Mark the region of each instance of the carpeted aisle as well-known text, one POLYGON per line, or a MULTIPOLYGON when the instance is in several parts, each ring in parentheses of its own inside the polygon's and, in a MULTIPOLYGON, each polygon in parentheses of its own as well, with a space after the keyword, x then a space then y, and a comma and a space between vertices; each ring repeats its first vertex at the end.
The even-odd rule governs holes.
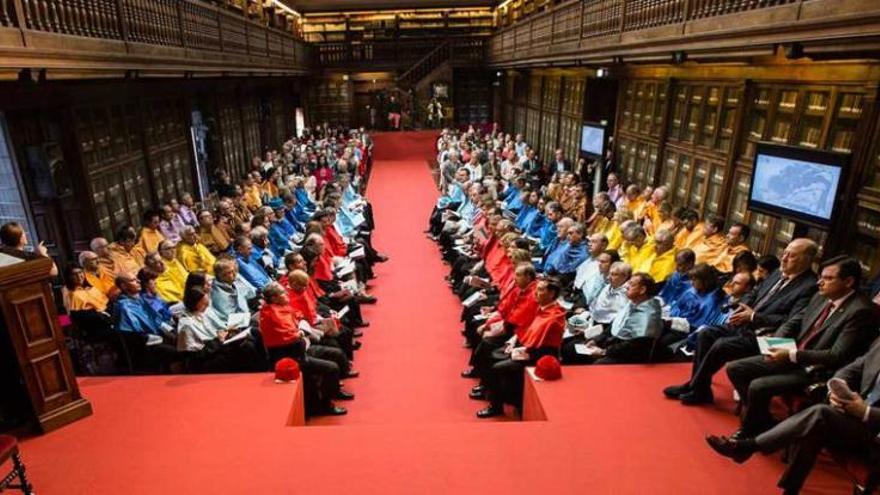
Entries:
POLYGON ((476 421, 474 413, 483 404, 467 399, 468 389, 473 383, 458 376, 459 371, 465 368, 468 354, 461 346, 459 314, 462 307, 442 280, 449 270, 442 262, 435 244, 424 236, 428 216, 438 195, 426 162, 432 155, 437 134, 433 132, 380 133, 375 136, 374 166, 367 194, 373 206, 377 226, 373 242, 380 251, 389 255, 391 261, 376 266, 377 278, 371 291, 380 300, 376 306, 366 306, 365 316, 371 323, 363 339, 364 347, 356 355, 355 365, 362 377, 347 381, 346 387, 356 394, 356 400, 343 404, 350 409, 346 417, 320 418, 310 421, 309 425, 403 423, 426 423, 476 421))

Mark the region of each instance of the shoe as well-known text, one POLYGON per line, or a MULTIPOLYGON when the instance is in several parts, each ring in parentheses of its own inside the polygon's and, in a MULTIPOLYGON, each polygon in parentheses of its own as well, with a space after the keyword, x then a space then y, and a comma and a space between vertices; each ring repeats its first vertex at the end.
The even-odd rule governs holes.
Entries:
POLYGON ((357 302, 361 303, 362 304, 374 304, 377 302, 377 298, 373 296, 372 296, 361 295, 356 298, 357 302))
POLYGON ((663 391, 664 395, 668 398, 673 399, 679 399, 681 395, 691 391, 690 382, 680 385, 666 387, 663 391))
POLYGON ((503 409, 491 406, 481 410, 476 413, 477 417, 482 419, 485 418, 489 418, 501 415, 503 414, 503 409))
POLYGON ((355 325, 358 328, 366 328, 370 326, 370 323, 367 321, 362 321, 355 325))
POLYGON ((363 332, 359 331, 356 331, 352 333, 353 338, 358 338, 363 337, 363 332))
POLYGON ((335 398, 335 399, 340 400, 353 400, 355 397, 355 395, 351 393, 344 390, 340 389, 335 398))
POLYGON ((736 440, 729 438, 710 435, 705 438, 710 447, 718 453, 733 460, 735 462, 741 464, 750 458, 753 454, 755 449, 748 444, 750 443, 742 439, 736 440))
POLYGON ((712 404, 714 401, 713 395, 709 394, 707 395, 699 394, 694 391, 690 391, 679 396, 680 401, 684 405, 693 405, 712 404))
POLYGON ((476 393, 484 393, 485 391, 486 390, 484 385, 476 385, 472 387, 471 392, 476 393))
POLYGON ((377 254, 375 258, 375 262, 380 263, 388 262, 389 258, 387 255, 377 254))
POLYGON ((461 372, 461 376, 464 378, 476 378, 478 377, 474 368, 470 368, 461 372))
POLYGON ((339 416, 347 414, 347 409, 343 407, 335 406, 331 404, 326 407, 316 412, 314 415, 319 416, 339 416))
POLYGON ((471 390, 469 393, 469 398, 476 400, 486 400, 487 398, 484 388, 480 390, 471 390))
POLYGON ((353 350, 358 350, 362 347, 362 343, 358 341, 354 341, 356 342, 353 342, 352 347, 353 350))
POLYGON ((349 370, 347 374, 343 377, 346 378, 357 378, 359 375, 359 371, 355 370, 349 370))

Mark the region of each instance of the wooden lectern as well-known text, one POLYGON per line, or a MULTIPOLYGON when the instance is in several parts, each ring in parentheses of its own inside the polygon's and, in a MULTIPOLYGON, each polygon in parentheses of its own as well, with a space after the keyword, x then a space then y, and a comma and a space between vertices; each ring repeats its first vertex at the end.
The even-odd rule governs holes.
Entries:
POLYGON ((80 395, 62 331, 59 325, 50 283, 52 262, 49 258, 40 258, 32 260, 16 262, 0 267, 0 311, 2 311, 1 332, 7 333, 10 342, 18 365, 9 367, 11 373, 17 372, 24 389, 26 398, 30 406, 31 419, 45 433, 92 414, 91 404, 80 395))

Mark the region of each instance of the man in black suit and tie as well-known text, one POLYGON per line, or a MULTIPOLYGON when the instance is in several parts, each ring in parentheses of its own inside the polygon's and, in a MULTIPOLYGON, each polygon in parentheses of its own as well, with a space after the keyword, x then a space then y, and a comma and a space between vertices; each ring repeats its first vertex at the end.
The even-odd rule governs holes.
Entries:
POLYGON ((766 333, 776 329, 805 307, 816 290, 816 277, 811 268, 818 251, 818 245, 810 239, 799 238, 791 241, 785 249, 782 256, 781 267, 742 299, 736 310, 725 325, 718 327, 707 327, 699 329, 691 377, 689 381, 681 385, 667 387, 663 392, 667 397, 678 399, 686 406, 714 402, 711 387, 712 376, 729 361, 758 354, 756 334, 766 333))
POLYGON ((812 383, 826 380, 839 368, 855 359, 866 351, 877 334, 875 307, 865 296, 857 292, 861 281, 861 267, 857 259, 840 255, 823 264, 818 283, 818 290, 806 308, 779 327, 774 336, 796 339, 797 350, 771 349, 769 355, 744 358, 727 364, 727 374, 740 395, 744 408, 741 430, 737 435, 754 436, 773 426, 768 406, 773 396, 801 390, 812 383))
POLYGON ((825 447, 859 456, 873 464, 880 454, 878 435, 880 428, 880 339, 876 339, 867 354, 840 370, 835 376, 845 381, 849 389, 858 393, 848 397, 840 396, 832 390, 829 395, 830 405, 824 404, 815 405, 788 418, 769 430, 753 438, 747 437, 734 438, 707 436, 707 442, 715 451, 740 463, 745 462, 754 452, 771 453, 790 446, 788 464, 778 484, 785 494, 797 494, 809 474, 820 451, 825 447))

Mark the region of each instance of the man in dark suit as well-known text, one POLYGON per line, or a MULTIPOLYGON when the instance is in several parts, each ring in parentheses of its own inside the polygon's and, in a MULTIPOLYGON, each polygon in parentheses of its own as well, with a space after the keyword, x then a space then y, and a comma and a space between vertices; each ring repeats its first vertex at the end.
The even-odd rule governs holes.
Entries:
POLYGON ((782 258, 781 268, 744 297, 725 325, 718 327, 707 327, 699 329, 691 377, 688 382, 663 389, 666 397, 678 399, 685 405, 712 403, 714 399, 711 388, 712 376, 729 361, 758 354, 756 334, 766 333, 776 329, 805 307, 816 290, 816 277, 811 268, 819 248, 814 241, 804 238, 799 238, 791 241, 785 249, 782 258))
POLYGON ((851 390, 859 393, 849 398, 839 396, 832 391, 829 395, 830 405, 824 404, 815 405, 789 418, 754 438, 745 437, 735 438, 708 436, 706 440, 715 451, 740 463, 745 462, 755 452, 771 453, 790 446, 788 464, 778 484, 785 494, 797 494, 810 472, 819 453, 825 447, 859 456, 873 463, 880 454, 880 444, 877 439, 880 427, 880 339, 877 339, 866 354, 840 370, 835 376, 845 381, 851 390))
POLYGON ((550 177, 554 174, 558 173, 571 172, 572 170, 571 162, 565 158, 562 149, 556 149, 553 160, 548 164, 549 170, 545 171, 545 176, 550 177))
POLYGON ((840 255, 824 263, 818 283, 818 290, 806 308, 782 325, 775 333, 776 337, 795 338, 798 350, 771 349, 768 356, 755 356, 734 361, 727 366, 728 376, 740 395, 745 410, 739 435, 753 436, 773 426, 768 406, 773 396, 788 392, 798 391, 812 383, 825 380, 835 371, 865 352, 877 334, 875 308, 865 296, 857 292, 861 281, 861 266, 855 258, 840 255))

